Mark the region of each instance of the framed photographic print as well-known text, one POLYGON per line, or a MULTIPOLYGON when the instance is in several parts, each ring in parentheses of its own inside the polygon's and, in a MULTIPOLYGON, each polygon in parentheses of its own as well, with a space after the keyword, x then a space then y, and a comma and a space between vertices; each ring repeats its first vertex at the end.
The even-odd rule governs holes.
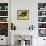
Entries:
POLYGON ((29 10, 17 10, 17 19, 20 20, 29 20, 29 10))
POLYGON ((5 35, 5 37, 8 37, 8 23, 0 23, 0 35, 5 35))
POLYGON ((39 37, 46 37, 46 29, 39 29, 39 37))

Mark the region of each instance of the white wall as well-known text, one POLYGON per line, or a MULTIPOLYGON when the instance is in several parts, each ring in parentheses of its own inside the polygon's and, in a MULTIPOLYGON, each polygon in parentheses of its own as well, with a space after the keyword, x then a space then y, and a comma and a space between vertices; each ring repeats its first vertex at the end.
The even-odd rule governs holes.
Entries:
MULTIPOLYGON (((46 0, 11 0, 11 22, 14 23, 15 26, 15 25, 17 30, 15 32, 20 32, 20 33, 23 32, 23 33, 27 33, 27 32, 24 32, 25 31, 27 30, 27 31, 30 31, 28 29, 29 26, 33 24, 35 26, 35 30, 33 30, 33 36, 35 37, 33 38, 33 46, 41 46, 39 44, 41 44, 42 43, 43 44, 43 40, 41 40, 42 38, 38 38, 38 30, 37 27, 38 27, 38 18, 37 17, 38 17, 38 3, 46 3, 46 0), (17 10, 21 10, 22 9, 22 10, 29 10, 29 20, 17 20, 17 10), (22 30, 20 31, 20 30, 22 30), (38 43, 40 43, 38 44, 38 43), (23 30, 23 31, 22 31, 23 30)), ((30 33, 29 34, 30 34, 30 33)))
POLYGON ((37 15, 37 2, 35 3, 35 1, 32 1, 32 0, 13 0, 11 1, 11 15, 12 16, 11 19, 12 21, 11 22, 13 22, 16 25, 17 30, 27 30, 29 28, 29 26, 31 26, 33 24, 33 21, 37 20, 37 16, 36 16, 37 15), (22 9, 22 10, 29 10, 29 20, 17 20, 17 10, 21 10, 22 9), (36 17, 36 19, 33 19, 34 18, 36 17), (32 5, 33 3, 34 5, 32 5), (32 20, 33 19, 33 20, 32 20))

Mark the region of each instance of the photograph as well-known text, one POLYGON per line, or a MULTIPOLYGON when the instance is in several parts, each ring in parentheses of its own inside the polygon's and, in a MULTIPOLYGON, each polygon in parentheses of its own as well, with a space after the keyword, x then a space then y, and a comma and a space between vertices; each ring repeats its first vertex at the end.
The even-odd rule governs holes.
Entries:
POLYGON ((38 16, 46 16, 46 11, 38 11, 38 16))
POLYGON ((8 3, 0 3, 0 10, 8 10, 8 3))
POLYGON ((8 37, 8 23, 0 23, 0 35, 5 35, 5 37, 8 37))
POLYGON ((8 16, 8 11, 0 11, 0 16, 8 16))
POLYGON ((38 23, 38 28, 46 28, 46 23, 38 23))
POLYGON ((20 20, 29 20, 29 10, 17 10, 17 19, 20 20))
POLYGON ((46 17, 38 17, 38 22, 46 22, 46 17))
POLYGON ((8 17, 0 17, 0 22, 8 22, 8 17))
POLYGON ((37 31, 39 31, 38 35, 39 33, 39 37, 46 37, 46 29, 40 29, 37 31))
POLYGON ((45 10, 46 8, 46 3, 38 3, 38 10, 45 10))

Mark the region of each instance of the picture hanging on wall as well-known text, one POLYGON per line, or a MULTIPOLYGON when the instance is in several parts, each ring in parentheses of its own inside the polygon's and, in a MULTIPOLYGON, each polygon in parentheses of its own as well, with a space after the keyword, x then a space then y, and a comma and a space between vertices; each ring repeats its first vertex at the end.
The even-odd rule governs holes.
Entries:
POLYGON ((39 29, 39 34, 38 32, 39 36, 40 37, 46 37, 46 29, 39 29))
POLYGON ((20 20, 29 20, 29 10, 17 10, 17 19, 20 20))

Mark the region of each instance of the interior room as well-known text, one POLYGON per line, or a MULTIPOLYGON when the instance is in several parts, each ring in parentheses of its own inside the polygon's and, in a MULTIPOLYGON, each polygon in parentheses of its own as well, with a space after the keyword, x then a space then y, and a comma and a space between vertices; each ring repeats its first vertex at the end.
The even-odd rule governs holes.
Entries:
POLYGON ((46 0, 0 0, 0 46, 46 46, 46 0))

